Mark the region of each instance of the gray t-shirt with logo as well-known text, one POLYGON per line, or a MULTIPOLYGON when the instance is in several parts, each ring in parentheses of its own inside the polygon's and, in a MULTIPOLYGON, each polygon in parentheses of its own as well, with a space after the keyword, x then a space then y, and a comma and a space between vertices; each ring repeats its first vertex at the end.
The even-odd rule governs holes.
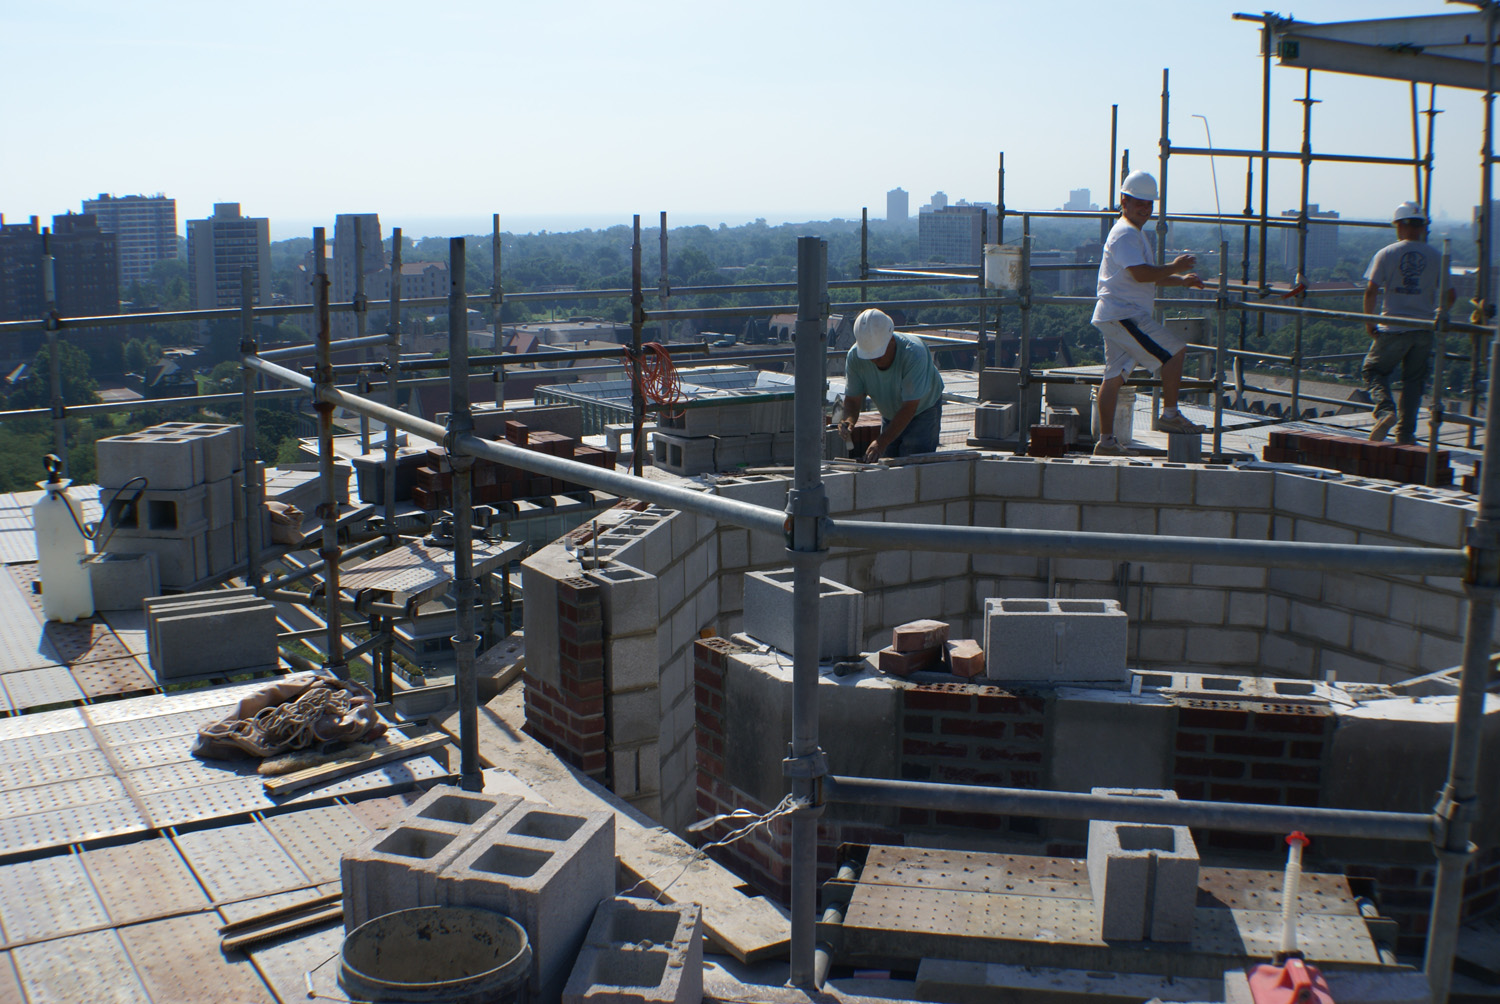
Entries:
MULTIPOLYGON (((1375 254, 1365 275, 1367 281, 1375 283, 1381 290, 1381 315, 1393 318, 1407 317, 1431 320, 1434 314, 1441 267, 1441 254, 1426 242, 1407 240, 1390 244, 1375 254)), ((1396 324, 1380 324, 1378 331, 1393 331, 1408 330, 1407 326, 1396 324)))

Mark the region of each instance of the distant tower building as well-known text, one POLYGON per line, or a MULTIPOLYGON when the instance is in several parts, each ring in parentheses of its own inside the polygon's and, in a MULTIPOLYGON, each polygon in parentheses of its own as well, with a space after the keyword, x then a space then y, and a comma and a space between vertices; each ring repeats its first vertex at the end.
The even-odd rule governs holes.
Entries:
POLYGON ((899 187, 887 192, 887 208, 886 217, 887 221, 906 222, 909 218, 909 194, 903 189, 899 187))
MULTIPOLYGON (((1500 199, 1491 202, 1490 225, 1490 254, 1493 263, 1496 257, 1496 248, 1494 240, 1496 222, 1500 219, 1500 199)), ((1481 218, 1482 207, 1474 206, 1472 216, 1472 223, 1474 230, 1474 238, 1477 244, 1481 235, 1481 218)))
POLYGON ((1090 202, 1090 189, 1070 190, 1069 198, 1062 208, 1064 211, 1079 212, 1089 212, 1098 210, 1098 205, 1090 202))
MULTIPOLYGON (((336 216, 330 279, 330 302, 351 302, 356 294, 357 259, 365 275, 364 293, 367 299, 389 298, 389 282, 378 214, 374 213, 340 214, 336 216), (355 220, 359 221, 362 257, 356 251, 355 220)), ((331 315, 330 327, 334 337, 352 337, 356 332, 356 318, 352 312, 338 312, 331 315)))
POLYGON ((938 191, 933 194, 929 203, 921 208, 920 212, 925 213, 939 211, 948 207, 948 197, 943 191, 938 191))
MULTIPOLYGON (((1309 223, 1306 250, 1306 268, 1311 269, 1331 269, 1339 263, 1339 229, 1338 225, 1330 225, 1309 223)), ((1298 263, 1298 230, 1288 228, 1283 230, 1283 265, 1290 270, 1295 270, 1298 263)), ((1308 218, 1339 219, 1337 211, 1320 211, 1318 204, 1308 204, 1308 218)), ((1299 214, 1297 210, 1286 210, 1281 215, 1285 218, 1296 219, 1299 214)))
POLYGON ((114 235, 101 232, 94 217, 88 215, 54 216, 52 232, 40 231, 38 217, 32 216, 27 224, 4 224, 0 217, 0 321, 42 318, 46 309, 42 256, 50 253, 53 258, 54 292, 58 314, 64 317, 94 316, 119 313, 117 251, 114 235))
POLYGON ((192 302, 195 309, 208 309, 241 306, 241 268, 251 266, 255 303, 270 305, 272 298, 268 219, 242 217, 239 203, 216 203, 211 218, 187 221, 188 256, 192 302))
POLYGON ((119 258, 119 278, 122 286, 148 280, 154 263, 161 260, 175 259, 178 254, 175 201, 159 193, 154 196, 132 195, 116 197, 101 193, 98 198, 83 201, 83 212, 97 217, 100 230, 116 234, 119 258))
POLYGON ((961 204, 923 212, 919 216, 918 243, 918 259, 923 262, 939 262, 945 264, 979 264, 986 237, 984 221, 988 220, 990 236, 994 236, 997 230, 995 213, 986 214, 986 206, 961 204))

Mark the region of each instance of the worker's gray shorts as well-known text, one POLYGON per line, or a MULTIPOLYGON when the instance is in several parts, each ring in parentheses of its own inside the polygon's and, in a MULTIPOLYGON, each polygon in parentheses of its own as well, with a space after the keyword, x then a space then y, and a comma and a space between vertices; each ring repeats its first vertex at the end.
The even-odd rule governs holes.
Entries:
POLYGON ((1185 347, 1185 342, 1149 315, 1114 320, 1093 322, 1105 338, 1105 367, 1103 375, 1105 379, 1128 375, 1138 364, 1153 373, 1185 347))

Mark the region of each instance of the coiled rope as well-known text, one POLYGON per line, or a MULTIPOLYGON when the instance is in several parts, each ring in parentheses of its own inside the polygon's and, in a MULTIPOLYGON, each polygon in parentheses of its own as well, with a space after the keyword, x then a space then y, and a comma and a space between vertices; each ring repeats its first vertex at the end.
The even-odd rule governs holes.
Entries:
MULTIPOLYGON (((646 402, 662 406, 667 417, 677 418, 683 412, 675 407, 682 401, 680 380, 675 366, 667 349, 658 342, 643 343, 636 388, 646 402)), ((627 351, 627 364, 631 354, 627 351)))

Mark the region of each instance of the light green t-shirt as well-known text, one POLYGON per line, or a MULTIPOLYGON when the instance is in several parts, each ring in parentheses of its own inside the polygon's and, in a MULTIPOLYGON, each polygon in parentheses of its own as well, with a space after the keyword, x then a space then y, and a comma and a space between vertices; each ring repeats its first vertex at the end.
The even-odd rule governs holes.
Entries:
POLYGON ((918 400, 918 414, 940 402, 944 385, 939 372, 925 344, 919 338, 896 331, 893 336, 897 344, 895 356, 890 366, 882 371, 870 360, 859 358, 855 347, 851 347, 846 358, 846 392, 848 396, 868 396, 884 419, 890 420, 906 401, 918 400))

